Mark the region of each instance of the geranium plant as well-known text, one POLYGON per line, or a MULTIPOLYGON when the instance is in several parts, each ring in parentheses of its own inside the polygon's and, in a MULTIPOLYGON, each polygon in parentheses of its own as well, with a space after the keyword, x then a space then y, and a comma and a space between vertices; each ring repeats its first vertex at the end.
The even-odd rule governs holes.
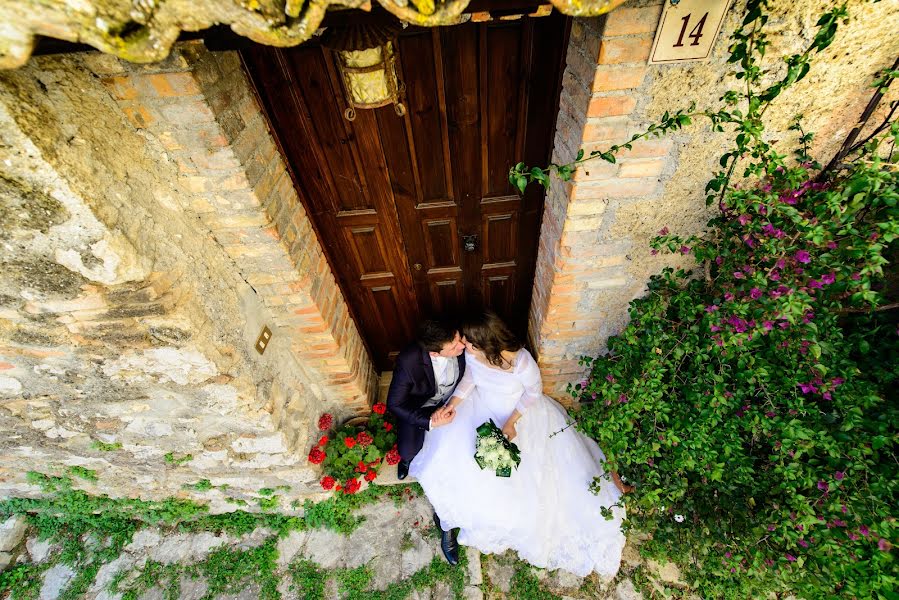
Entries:
MULTIPOLYGON (((763 598, 771 593, 813 598, 899 598, 894 545, 898 543, 899 471, 896 450, 899 443, 899 334, 896 304, 883 269, 899 252, 899 176, 895 146, 899 139, 899 124, 886 120, 858 143, 849 143, 825 169, 809 153, 812 136, 795 121, 798 143, 791 157, 778 152, 765 129, 764 113, 781 92, 807 74, 811 56, 829 46, 846 11, 840 7, 821 16, 818 33, 805 51, 787 58, 781 79, 773 80, 759 62, 765 51, 766 1, 749 0, 743 25, 732 36, 731 55, 740 85, 723 95, 723 108, 671 113, 638 137, 678 129, 697 116, 708 117, 717 131, 733 131, 733 142, 705 190, 716 212, 703 234, 684 237, 662 229, 650 249, 694 257, 695 269, 668 269, 651 279, 647 295, 631 303, 628 327, 608 341, 608 354, 583 360, 589 375, 570 389, 583 405, 577 416, 578 427, 600 443, 609 464, 637 487, 625 500, 630 530, 647 535, 640 552, 681 565, 688 586, 703 598, 763 598)), ((551 172, 565 180, 585 157, 580 153, 575 163, 535 170, 517 164, 509 174, 516 186, 536 181, 547 186, 551 172)), ((875 83, 880 95, 897 73, 883 72, 875 83)), ((593 155, 611 163, 624 144, 593 155)))
POLYGON ((374 481, 383 462, 393 465, 399 462, 400 458, 396 448, 396 435, 394 431, 394 425, 386 414, 386 404, 378 403, 373 406, 367 422, 362 425, 353 425, 347 424, 335 430, 333 416, 327 413, 321 416, 318 422, 318 429, 322 434, 315 446, 309 452, 308 459, 311 463, 322 465, 324 475, 319 482, 323 489, 353 494, 361 489, 363 479, 369 482, 374 481))

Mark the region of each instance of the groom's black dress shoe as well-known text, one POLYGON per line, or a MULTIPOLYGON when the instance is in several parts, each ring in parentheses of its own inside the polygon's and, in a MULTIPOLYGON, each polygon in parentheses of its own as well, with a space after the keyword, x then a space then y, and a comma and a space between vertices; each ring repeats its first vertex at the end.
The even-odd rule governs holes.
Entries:
POLYGON ((406 461, 400 461, 397 466, 397 479, 401 480, 405 479, 408 475, 409 471, 410 463, 406 461))
POLYGON ((445 557, 449 564, 456 566, 459 562, 459 547, 457 539, 457 535, 454 529, 448 532, 442 530, 439 518, 435 511, 434 516, 434 522, 441 534, 441 548, 445 557))

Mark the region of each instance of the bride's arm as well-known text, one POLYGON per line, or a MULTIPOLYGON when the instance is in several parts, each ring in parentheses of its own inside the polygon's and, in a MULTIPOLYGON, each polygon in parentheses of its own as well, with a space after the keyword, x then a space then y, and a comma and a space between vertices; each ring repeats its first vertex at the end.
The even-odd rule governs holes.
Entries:
POLYGON ((446 406, 454 409, 457 406, 471 394, 475 386, 470 370, 466 370, 464 374, 454 390, 453 395, 448 402, 446 406))
POLYGON ((526 361, 521 367, 520 376, 524 389, 522 395, 513 412, 502 427, 503 432, 510 441, 517 435, 515 425, 525 411, 536 403, 543 392, 541 376, 536 362, 527 350, 523 350, 520 354, 520 360, 526 361))
POLYGON ((502 432, 510 441, 518 434, 514 426, 521 417, 521 413, 516 409, 513 412, 502 427, 502 432))

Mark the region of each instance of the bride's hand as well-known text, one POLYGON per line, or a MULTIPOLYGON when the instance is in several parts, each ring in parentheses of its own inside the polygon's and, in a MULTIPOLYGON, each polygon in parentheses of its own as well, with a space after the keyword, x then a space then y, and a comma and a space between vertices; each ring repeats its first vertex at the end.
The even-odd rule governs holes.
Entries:
POLYGON ((504 426, 503 425, 502 431, 509 441, 513 440, 516 437, 517 433, 514 423, 508 420, 504 426))

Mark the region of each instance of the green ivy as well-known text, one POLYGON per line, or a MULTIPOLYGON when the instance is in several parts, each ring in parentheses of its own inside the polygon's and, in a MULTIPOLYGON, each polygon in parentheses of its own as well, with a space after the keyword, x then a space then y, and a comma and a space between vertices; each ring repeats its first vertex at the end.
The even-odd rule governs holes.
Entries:
POLYGON ((107 452, 114 451, 118 450, 122 448, 121 442, 107 443, 100 440, 93 440, 91 444, 91 448, 95 450, 107 452))
POLYGON ((96 471, 79 466, 71 466, 66 470, 69 475, 93 482, 98 482, 98 477, 96 471))
POLYGON ((516 600, 554 600, 559 597, 547 591, 542 588, 539 581, 532 568, 525 563, 519 563, 510 582, 510 597, 516 600))
POLYGON ((169 452, 164 455, 164 460, 166 463, 178 466, 186 463, 193 460, 193 455, 188 453, 178 456, 173 452, 169 452))

